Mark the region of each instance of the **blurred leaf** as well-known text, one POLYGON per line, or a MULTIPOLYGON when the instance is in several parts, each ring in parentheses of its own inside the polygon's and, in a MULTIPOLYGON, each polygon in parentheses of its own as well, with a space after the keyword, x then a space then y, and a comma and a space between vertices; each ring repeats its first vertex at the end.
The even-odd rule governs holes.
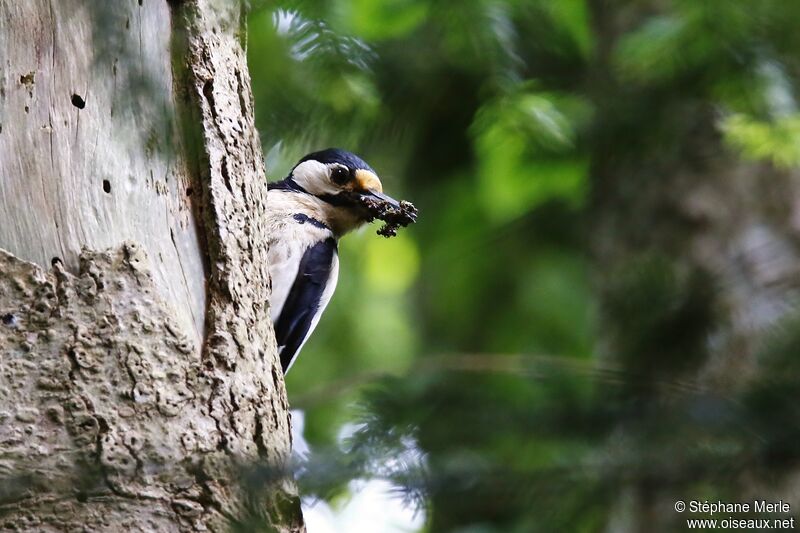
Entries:
POLYGON ((593 47, 593 41, 594 37, 591 32, 589 16, 586 0, 560 0, 556 2, 546 0, 538 2, 551 17, 557 27, 565 29, 584 56, 588 56, 593 47))
POLYGON ((692 43, 687 36, 690 32, 689 21, 679 16, 664 16, 651 19, 641 29, 625 36, 615 52, 616 63, 624 78, 645 81, 674 77, 685 69, 698 66, 709 52, 704 42, 692 43))
POLYGON ((368 45, 362 40, 333 31, 325 21, 306 18, 297 11, 285 10, 277 10, 273 15, 277 28, 278 34, 284 36, 291 44, 290 50, 294 59, 301 61, 314 61, 321 67, 334 60, 343 62, 362 70, 366 70, 370 61, 374 58, 374 54, 368 45))
POLYGON ((614 62, 624 79, 646 83, 656 83, 695 72, 703 68, 724 66, 730 61, 741 62, 744 57, 736 57, 735 48, 747 33, 754 20, 746 2, 733 3, 711 0, 703 2, 680 1, 669 12, 646 18, 644 23, 634 31, 624 34, 614 50, 614 62))
POLYGON ((787 168, 797 167, 800 163, 800 113, 795 113, 775 120, 771 122, 757 120, 744 114, 734 113, 724 118, 721 124, 721 128, 726 142, 739 151, 748 159, 769 161, 778 167, 787 168))
POLYGON ((479 194, 487 213, 495 222, 514 218, 538 205, 554 198, 562 198, 580 205, 586 190, 586 164, 582 157, 575 157, 576 123, 582 122, 589 113, 586 104, 580 99, 542 93, 525 92, 506 97, 481 109, 478 113, 472 128, 476 151, 479 157, 479 194))
POLYGON ((354 33, 368 40, 377 41, 405 36, 417 28, 427 18, 429 10, 429 2, 417 0, 387 0, 379 2, 372 0, 353 0, 349 2, 342 2, 342 18, 350 24, 354 33))

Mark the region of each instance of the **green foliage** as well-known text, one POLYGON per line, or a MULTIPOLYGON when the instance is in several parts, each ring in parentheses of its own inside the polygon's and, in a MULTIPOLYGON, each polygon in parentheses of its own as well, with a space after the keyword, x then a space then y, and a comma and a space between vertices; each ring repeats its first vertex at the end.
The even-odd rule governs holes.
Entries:
POLYGON ((516 94, 501 97, 479 109, 472 127, 476 155, 478 159, 478 176, 477 193, 487 214, 492 220, 507 221, 527 212, 546 201, 559 197, 580 206, 586 191, 586 161, 576 155, 576 123, 585 122, 588 105, 581 99, 531 91, 521 91, 516 94))
POLYGON ((427 510, 430 531, 600 531, 636 514, 619 503, 627 491, 724 500, 742 494, 742 482, 771 480, 780 467, 796 463, 797 413, 791 401, 798 388, 796 327, 786 326, 772 338, 764 330, 753 331, 752 345, 762 344, 763 379, 734 391, 700 386, 693 375, 706 364, 726 329, 714 274, 692 267, 681 256, 685 235, 696 221, 675 220, 673 213, 654 212, 642 228, 596 228, 595 217, 609 197, 634 198, 658 191, 669 196, 670 184, 652 187, 657 180, 688 179, 674 168, 704 169, 707 147, 723 140, 731 156, 789 169, 800 165, 800 129, 797 108, 800 3, 775 0, 679 0, 667 3, 522 0, 301 0, 259 4, 250 17, 249 51, 258 122, 273 179, 282 177, 301 154, 330 145, 356 150, 378 170, 387 191, 420 206, 420 222, 392 241, 378 238, 372 227, 342 240, 340 286, 326 314, 287 380, 291 403, 306 412, 306 436, 314 450, 299 479, 304 492, 332 497, 341 494, 351 478, 375 476, 392 480, 408 499, 427 510), (588 257, 628 230, 639 238, 608 273, 588 257), (335 439, 345 422, 360 428, 343 448, 335 439), (613 171, 621 169, 633 177, 622 188, 613 171), (648 238, 657 230, 666 243, 648 238))
POLYGON ((774 165, 784 168, 791 168, 800 166, 800 114, 796 113, 780 118, 773 122, 759 121, 738 112, 726 118, 721 124, 722 130, 727 142, 740 151, 746 157, 750 159, 771 161, 774 165))
POLYGON ((407 35, 424 22, 429 12, 429 3, 412 0, 389 0, 385 2, 376 2, 372 0, 354 0, 351 2, 343 3, 340 8, 340 20, 348 24, 353 33, 372 41, 378 42, 383 40, 400 38, 407 35))

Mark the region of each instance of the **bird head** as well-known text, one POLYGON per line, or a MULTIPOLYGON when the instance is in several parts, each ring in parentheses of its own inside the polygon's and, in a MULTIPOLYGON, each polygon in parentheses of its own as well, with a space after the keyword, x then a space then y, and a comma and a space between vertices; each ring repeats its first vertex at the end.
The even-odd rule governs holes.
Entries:
POLYGON ((312 195, 339 210, 343 211, 359 225, 379 218, 387 223, 378 233, 387 236, 395 235, 397 226, 405 226, 416 221, 416 209, 408 202, 401 202, 383 193, 382 184, 375 171, 359 157, 347 151, 335 148, 331 148, 306 155, 297 163, 283 183, 282 187, 312 195))

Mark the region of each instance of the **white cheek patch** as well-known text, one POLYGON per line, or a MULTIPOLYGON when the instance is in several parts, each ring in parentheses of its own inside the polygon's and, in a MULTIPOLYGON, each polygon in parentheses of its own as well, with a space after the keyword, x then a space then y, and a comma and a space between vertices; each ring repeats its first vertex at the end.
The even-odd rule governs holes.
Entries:
POLYGON ((335 194, 340 192, 329 180, 329 169, 327 165, 314 160, 310 160, 299 164, 293 171, 292 175, 295 182, 309 193, 314 195, 335 194))

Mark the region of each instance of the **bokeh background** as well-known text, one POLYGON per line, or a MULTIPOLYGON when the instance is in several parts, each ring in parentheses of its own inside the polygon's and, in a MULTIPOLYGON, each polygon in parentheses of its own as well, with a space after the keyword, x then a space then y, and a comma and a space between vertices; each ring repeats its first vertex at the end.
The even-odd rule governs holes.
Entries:
POLYGON ((336 295, 287 380, 290 401, 303 428, 298 476, 306 507, 325 502, 329 530, 357 531, 340 517, 369 480, 386 488, 413 513, 393 526, 378 520, 397 511, 385 501, 368 500, 372 531, 485 532, 683 530, 686 516, 673 511, 674 500, 782 499, 800 510, 800 424, 797 298, 800 287, 800 120, 797 103, 800 68, 800 3, 781 0, 400 0, 250 1, 247 42, 257 118, 271 179, 280 179, 307 152, 335 145, 358 153, 377 170, 389 195, 413 201, 421 209, 419 222, 392 240, 376 236, 374 225, 340 242, 341 275, 336 295))

